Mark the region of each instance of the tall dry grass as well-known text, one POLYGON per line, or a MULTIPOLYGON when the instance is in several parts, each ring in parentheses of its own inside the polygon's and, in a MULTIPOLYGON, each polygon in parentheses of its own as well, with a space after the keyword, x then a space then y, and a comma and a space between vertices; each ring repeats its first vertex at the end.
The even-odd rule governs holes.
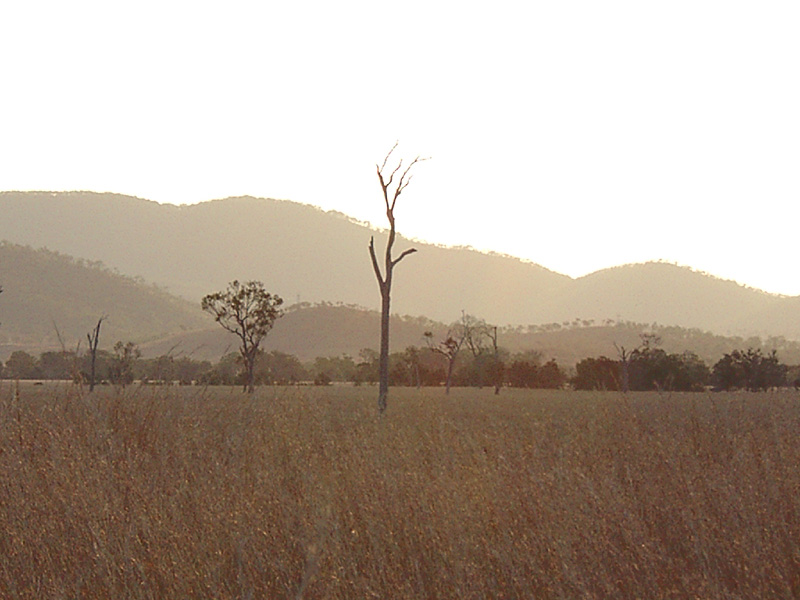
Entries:
POLYGON ((456 390, 448 399, 438 390, 393 390, 388 415, 377 419, 374 388, 261 389, 251 398, 229 389, 139 388, 82 396, 71 386, 22 387, 18 400, 6 382, 0 392, 0 598, 34 598, 792 598, 800 595, 800 403, 795 394, 659 395, 629 395, 505 391, 498 399, 490 391, 456 390))

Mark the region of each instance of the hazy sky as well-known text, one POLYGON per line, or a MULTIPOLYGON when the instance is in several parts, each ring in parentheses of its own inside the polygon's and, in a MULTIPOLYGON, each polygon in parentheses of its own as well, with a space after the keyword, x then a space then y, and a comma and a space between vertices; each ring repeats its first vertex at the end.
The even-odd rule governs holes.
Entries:
POLYGON ((41 1, 27 0, 0 4, 0 190, 108 190, 162 202, 189 203, 242 194, 294 200, 334 209, 381 226, 386 223, 374 169, 397 139, 399 156, 430 155, 397 205, 398 230, 408 236, 514 254, 573 277, 620 263, 666 259, 774 292, 800 295, 800 270, 797 263, 800 205, 800 2, 792 1, 667 1, 390 2, 302 2, 41 1))

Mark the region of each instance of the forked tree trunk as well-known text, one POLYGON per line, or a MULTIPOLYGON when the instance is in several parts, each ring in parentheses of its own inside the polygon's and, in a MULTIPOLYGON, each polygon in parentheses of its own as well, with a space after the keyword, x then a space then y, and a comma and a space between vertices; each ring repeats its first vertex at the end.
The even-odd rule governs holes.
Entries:
POLYGON ((411 169, 418 161, 425 160, 418 157, 413 160, 401 175, 393 192, 391 188, 394 177, 402 167, 402 159, 392 172, 386 177, 384 171, 389 158, 397 145, 397 143, 386 156, 381 166, 376 165, 377 172, 385 204, 386 213, 390 226, 389 235, 385 251, 384 269, 382 274, 374 246, 374 238, 370 239, 369 251, 374 271, 378 282, 381 295, 381 331, 379 365, 379 392, 378 403, 379 413, 383 414, 387 407, 389 375, 389 335, 390 299, 393 269, 404 257, 416 251, 415 249, 406 249, 396 260, 392 256, 392 250, 396 235, 394 211, 397 199, 411 180, 409 173, 411 169))
POLYGON ((97 349, 99 341, 99 335, 102 322, 105 317, 101 317, 98 322, 94 330, 90 333, 87 336, 89 342, 90 360, 90 372, 89 391, 93 392, 96 380, 96 363, 97 349))

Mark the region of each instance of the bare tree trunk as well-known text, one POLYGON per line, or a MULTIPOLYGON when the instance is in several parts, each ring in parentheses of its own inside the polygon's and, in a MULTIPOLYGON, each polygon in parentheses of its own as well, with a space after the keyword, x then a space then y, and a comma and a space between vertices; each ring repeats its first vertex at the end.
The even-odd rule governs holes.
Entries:
POLYGON ((95 386, 96 362, 97 349, 99 341, 99 335, 102 322, 105 318, 101 316, 94 330, 90 333, 87 336, 89 342, 90 358, 90 384, 89 391, 92 392, 95 386))
POLYGON ((254 393, 254 361, 248 361, 246 367, 246 381, 244 385, 244 391, 251 394, 254 393))
POLYGON ((621 391, 628 394, 630 386, 629 382, 630 380, 630 373, 629 369, 631 353, 626 350, 624 346, 617 346, 615 342, 615 346, 618 352, 620 358, 621 374, 620 372, 621 380, 621 391))
POLYGON ((455 356, 449 361, 446 382, 446 395, 449 395, 450 390, 451 386, 452 375, 454 368, 455 360, 455 356))
POLYGON ((402 159, 390 175, 384 172, 387 163, 397 143, 385 157, 382 166, 376 165, 377 172, 385 204, 386 213, 390 226, 389 235, 385 251, 384 269, 382 274, 374 246, 374 237, 370 241, 369 250, 370 256, 381 294, 381 332, 379 366, 379 394, 378 403, 379 413, 383 414, 387 407, 389 371, 389 335, 390 299, 393 269, 406 256, 416 251, 412 248, 404 251, 396 259, 391 255, 396 236, 394 209, 398 198, 409 183, 411 179, 410 171, 415 164, 423 159, 416 157, 402 173, 393 191, 391 189, 394 177, 402 167, 402 159))
POLYGON ((381 414, 386 410, 387 406, 389 371, 389 331, 390 309, 390 292, 388 284, 381 287, 382 302, 381 321, 380 356, 379 357, 379 390, 378 407, 381 414))

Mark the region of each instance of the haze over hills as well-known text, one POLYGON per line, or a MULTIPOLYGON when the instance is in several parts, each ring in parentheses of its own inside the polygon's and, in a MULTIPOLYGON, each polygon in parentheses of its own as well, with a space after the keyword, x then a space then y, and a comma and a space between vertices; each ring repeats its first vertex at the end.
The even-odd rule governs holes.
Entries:
MULTIPOLYGON (((34 354, 59 348, 62 340, 68 349, 74 349, 79 341, 85 350, 86 334, 101 316, 107 315, 101 333, 101 349, 110 349, 116 341, 136 341, 146 358, 168 354, 215 362, 225 354, 238 350, 238 340, 218 326, 193 303, 173 296, 145 282, 116 273, 103 266, 42 249, 38 249, 0 242, 0 277, 6 289, 0 298, 0 360, 6 360, 13 350, 22 349, 34 354)), ((800 364, 800 344, 782 339, 767 340, 727 338, 695 330, 620 322, 574 320, 570 322, 500 328, 499 342, 509 352, 538 351, 544 359, 555 358, 567 368, 586 356, 616 355, 615 343, 631 349, 639 344, 642 332, 654 332, 662 338, 664 349, 673 353, 691 349, 712 365, 725 351, 752 346, 778 350, 782 360, 800 364)), ((329 303, 305 304, 290 306, 265 341, 264 349, 290 353, 307 362, 319 356, 359 355, 361 349, 378 347, 379 312, 358 307, 329 303)), ((410 346, 425 347, 424 332, 432 331, 436 340, 445 339, 449 326, 426 317, 393 316, 391 350, 396 353, 410 346)))
POLYGON ((78 341, 86 348, 86 334, 101 317, 105 317, 101 332, 101 347, 109 347, 117 341, 145 341, 169 334, 209 327, 214 323, 194 304, 139 281, 113 272, 99 264, 92 264, 44 249, 35 250, 3 241, 0 245, 0 279, 4 289, 0 299, 0 354, 4 357, 16 348, 55 349, 60 343, 58 336, 72 350, 78 341))
MULTIPOLYGON (((0 239, 55 250, 83 259, 98 260, 126 275, 139 276, 195 303, 206 293, 224 288, 231 279, 259 279, 290 303, 330 301, 377 308, 379 297, 366 248, 372 235, 381 249, 386 234, 342 215, 295 202, 244 197, 211 201, 189 206, 164 205, 126 196, 80 192, 4 192, 0 194, 0 239)), ((463 310, 494 323, 522 325, 588 319, 599 321, 613 319, 697 328, 727 335, 778 335, 800 340, 800 297, 776 296, 668 263, 650 263, 606 269, 575 280, 521 259, 462 248, 448 248, 399 238, 396 247, 399 251, 413 245, 420 252, 405 260, 396 272, 392 311, 447 322, 455 321, 463 310)), ((402 233, 402 216, 397 225, 402 233)))
MULTIPOLYGON (((623 322, 593 323, 589 321, 574 321, 566 325, 550 324, 542 326, 500 328, 498 338, 500 346, 511 353, 532 351, 540 353, 542 360, 556 359, 560 365, 569 368, 584 358, 604 355, 617 358, 616 344, 631 349, 641 345, 641 333, 653 333, 661 339, 663 349, 670 353, 694 352, 710 365, 720 359, 724 353, 749 347, 762 347, 777 350, 781 359, 790 364, 800 364, 800 343, 779 339, 748 339, 720 336, 698 330, 623 322)), ((377 350, 380 312, 352 306, 326 304, 316 305, 294 305, 277 322, 263 344, 265 351, 276 350, 294 355, 306 363, 319 356, 335 356, 348 355, 357 358, 362 348, 377 350)), ((152 357, 170 353, 174 356, 189 356, 197 360, 217 361, 223 355, 237 350, 238 344, 236 337, 217 327, 210 329, 178 333, 140 346, 145 356, 152 357)), ((426 348, 424 333, 431 330, 435 340, 445 340, 448 330, 447 325, 419 317, 404 317, 396 315, 392 318, 391 352, 401 352, 410 346, 426 348)))

